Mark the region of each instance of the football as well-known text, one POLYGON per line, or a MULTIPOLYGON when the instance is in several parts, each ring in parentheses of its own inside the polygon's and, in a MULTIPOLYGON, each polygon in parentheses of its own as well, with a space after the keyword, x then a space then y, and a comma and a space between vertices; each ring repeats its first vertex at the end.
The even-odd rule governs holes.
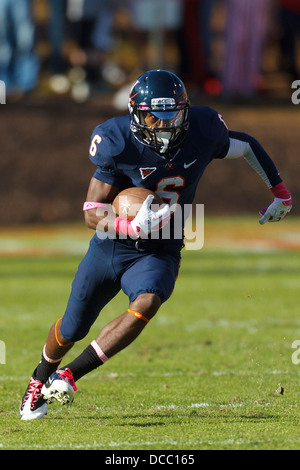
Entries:
POLYGON ((139 187, 132 187, 124 190, 119 193, 114 200, 112 204, 113 211, 119 216, 130 220, 134 219, 137 213, 148 195, 153 195, 154 197, 153 201, 151 205, 152 210, 157 211, 161 206, 165 204, 163 200, 154 192, 148 189, 139 187))

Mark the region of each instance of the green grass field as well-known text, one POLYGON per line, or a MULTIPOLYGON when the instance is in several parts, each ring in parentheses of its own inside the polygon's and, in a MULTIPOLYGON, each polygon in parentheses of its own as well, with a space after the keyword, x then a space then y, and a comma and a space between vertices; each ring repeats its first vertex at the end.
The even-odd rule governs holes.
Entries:
MULTIPOLYGON (((39 359, 50 325, 63 314, 73 277, 91 234, 85 229, 65 228, 61 231, 1 232, 0 237, 3 251, 0 266, 1 285, 0 322, 0 339, 6 346, 5 364, 0 364, 0 449, 46 449, 147 450, 300 449, 300 390, 299 383, 300 365, 292 362, 293 342, 300 339, 299 301, 300 297, 300 249, 275 248, 271 238, 269 247, 267 234, 261 244, 246 239, 257 224, 256 219, 236 222, 234 228, 244 227, 244 245, 208 246, 199 251, 184 251, 182 266, 174 293, 141 335, 130 347, 78 382, 74 404, 70 407, 51 406, 45 419, 29 422, 20 421, 19 404, 31 374, 39 359), (4 256, 5 247, 10 256, 4 256)), ((102 312, 87 338, 76 344, 68 356, 68 361, 82 351, 104 325, 127 308, 127 300, 121 292, 102 312)), ((230 225, 212 219, 206 229, 220 239, 230 225)), ((299 220, 280 224, 280 233, 283 241, 299 229, 299 220)), ((269 224, 264 233, 279 233, 274 225, 269 224)))

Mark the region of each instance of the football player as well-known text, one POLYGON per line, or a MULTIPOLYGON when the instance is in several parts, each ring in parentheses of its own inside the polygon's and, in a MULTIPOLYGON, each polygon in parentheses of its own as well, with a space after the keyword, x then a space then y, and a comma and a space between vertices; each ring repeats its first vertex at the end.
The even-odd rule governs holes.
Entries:
POLYGON ((286 188, 272 160, 256 139, 244 133, 228 130, 221 115, 209 107, 191 107, 184 84, 176 75, 167 71, 153 70, 141 75, 133 85, 129 97, 129 115, 111 119, 97 127, 91 136, 90 159, 96 167, 89 186, 83 210, 87 226, 95 231, 87 252, 78 268, 64 315, 51 326, 40 360, 33 373, 22 400, 20 411, 22 420, 42 418, 45 414, 49 403, 55 399, 64 404, 72 402, 77 382, 81 377, 100 366, 135 340, 173 291, 178 272, 184 237, 183 231, 175 236, 174 214, 177 207, 192 203, 198 183, 205 169, 213 159, 224 160, 243 157, 264 181, 274 199, 268 207, 261 212, 260 223, 281 221, 290 211, 292 206, 291 196, 286 188), (102 309, 121 289, 128 297, 128 308, 103 328, 99 334, 78 357, 63 367, 59 367, 61 361, 74 344, 85 337, 102 309), (147 188, 157 193, 167 203, 157 211, 151 209, 152 196, 148 197, 133 220, 123 219, 113 213, 110 204, 121 190, 133 186, 147 188), (166 222, 170 228, 168 238, 159 236, 166 222))

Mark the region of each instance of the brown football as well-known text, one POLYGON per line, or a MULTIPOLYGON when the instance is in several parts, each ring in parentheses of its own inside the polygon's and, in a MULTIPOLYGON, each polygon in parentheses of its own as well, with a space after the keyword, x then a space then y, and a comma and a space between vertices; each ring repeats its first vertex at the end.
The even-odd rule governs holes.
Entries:
POLYGON ((152 210, 157 211, 164 202, 156 193, 148 189, 139 187, 132 187, 124 190, 119 193, 114 200, 112 204, 112 207, 114 211, 118 216, 132 220, 136 215, 148 195, 152 194, 154 197, 153 201, 151 205, 152 210))

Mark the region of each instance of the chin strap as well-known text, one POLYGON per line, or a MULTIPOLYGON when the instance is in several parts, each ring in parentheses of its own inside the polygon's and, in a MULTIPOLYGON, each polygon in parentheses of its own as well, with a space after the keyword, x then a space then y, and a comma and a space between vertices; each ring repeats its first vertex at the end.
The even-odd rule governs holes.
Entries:
POLYGON ((161 141, 163 142, 163 147, 160 149, 160 153, 165 153, 168 149, 169 143, 169 139, 168 139, 161 137, 161 141))

